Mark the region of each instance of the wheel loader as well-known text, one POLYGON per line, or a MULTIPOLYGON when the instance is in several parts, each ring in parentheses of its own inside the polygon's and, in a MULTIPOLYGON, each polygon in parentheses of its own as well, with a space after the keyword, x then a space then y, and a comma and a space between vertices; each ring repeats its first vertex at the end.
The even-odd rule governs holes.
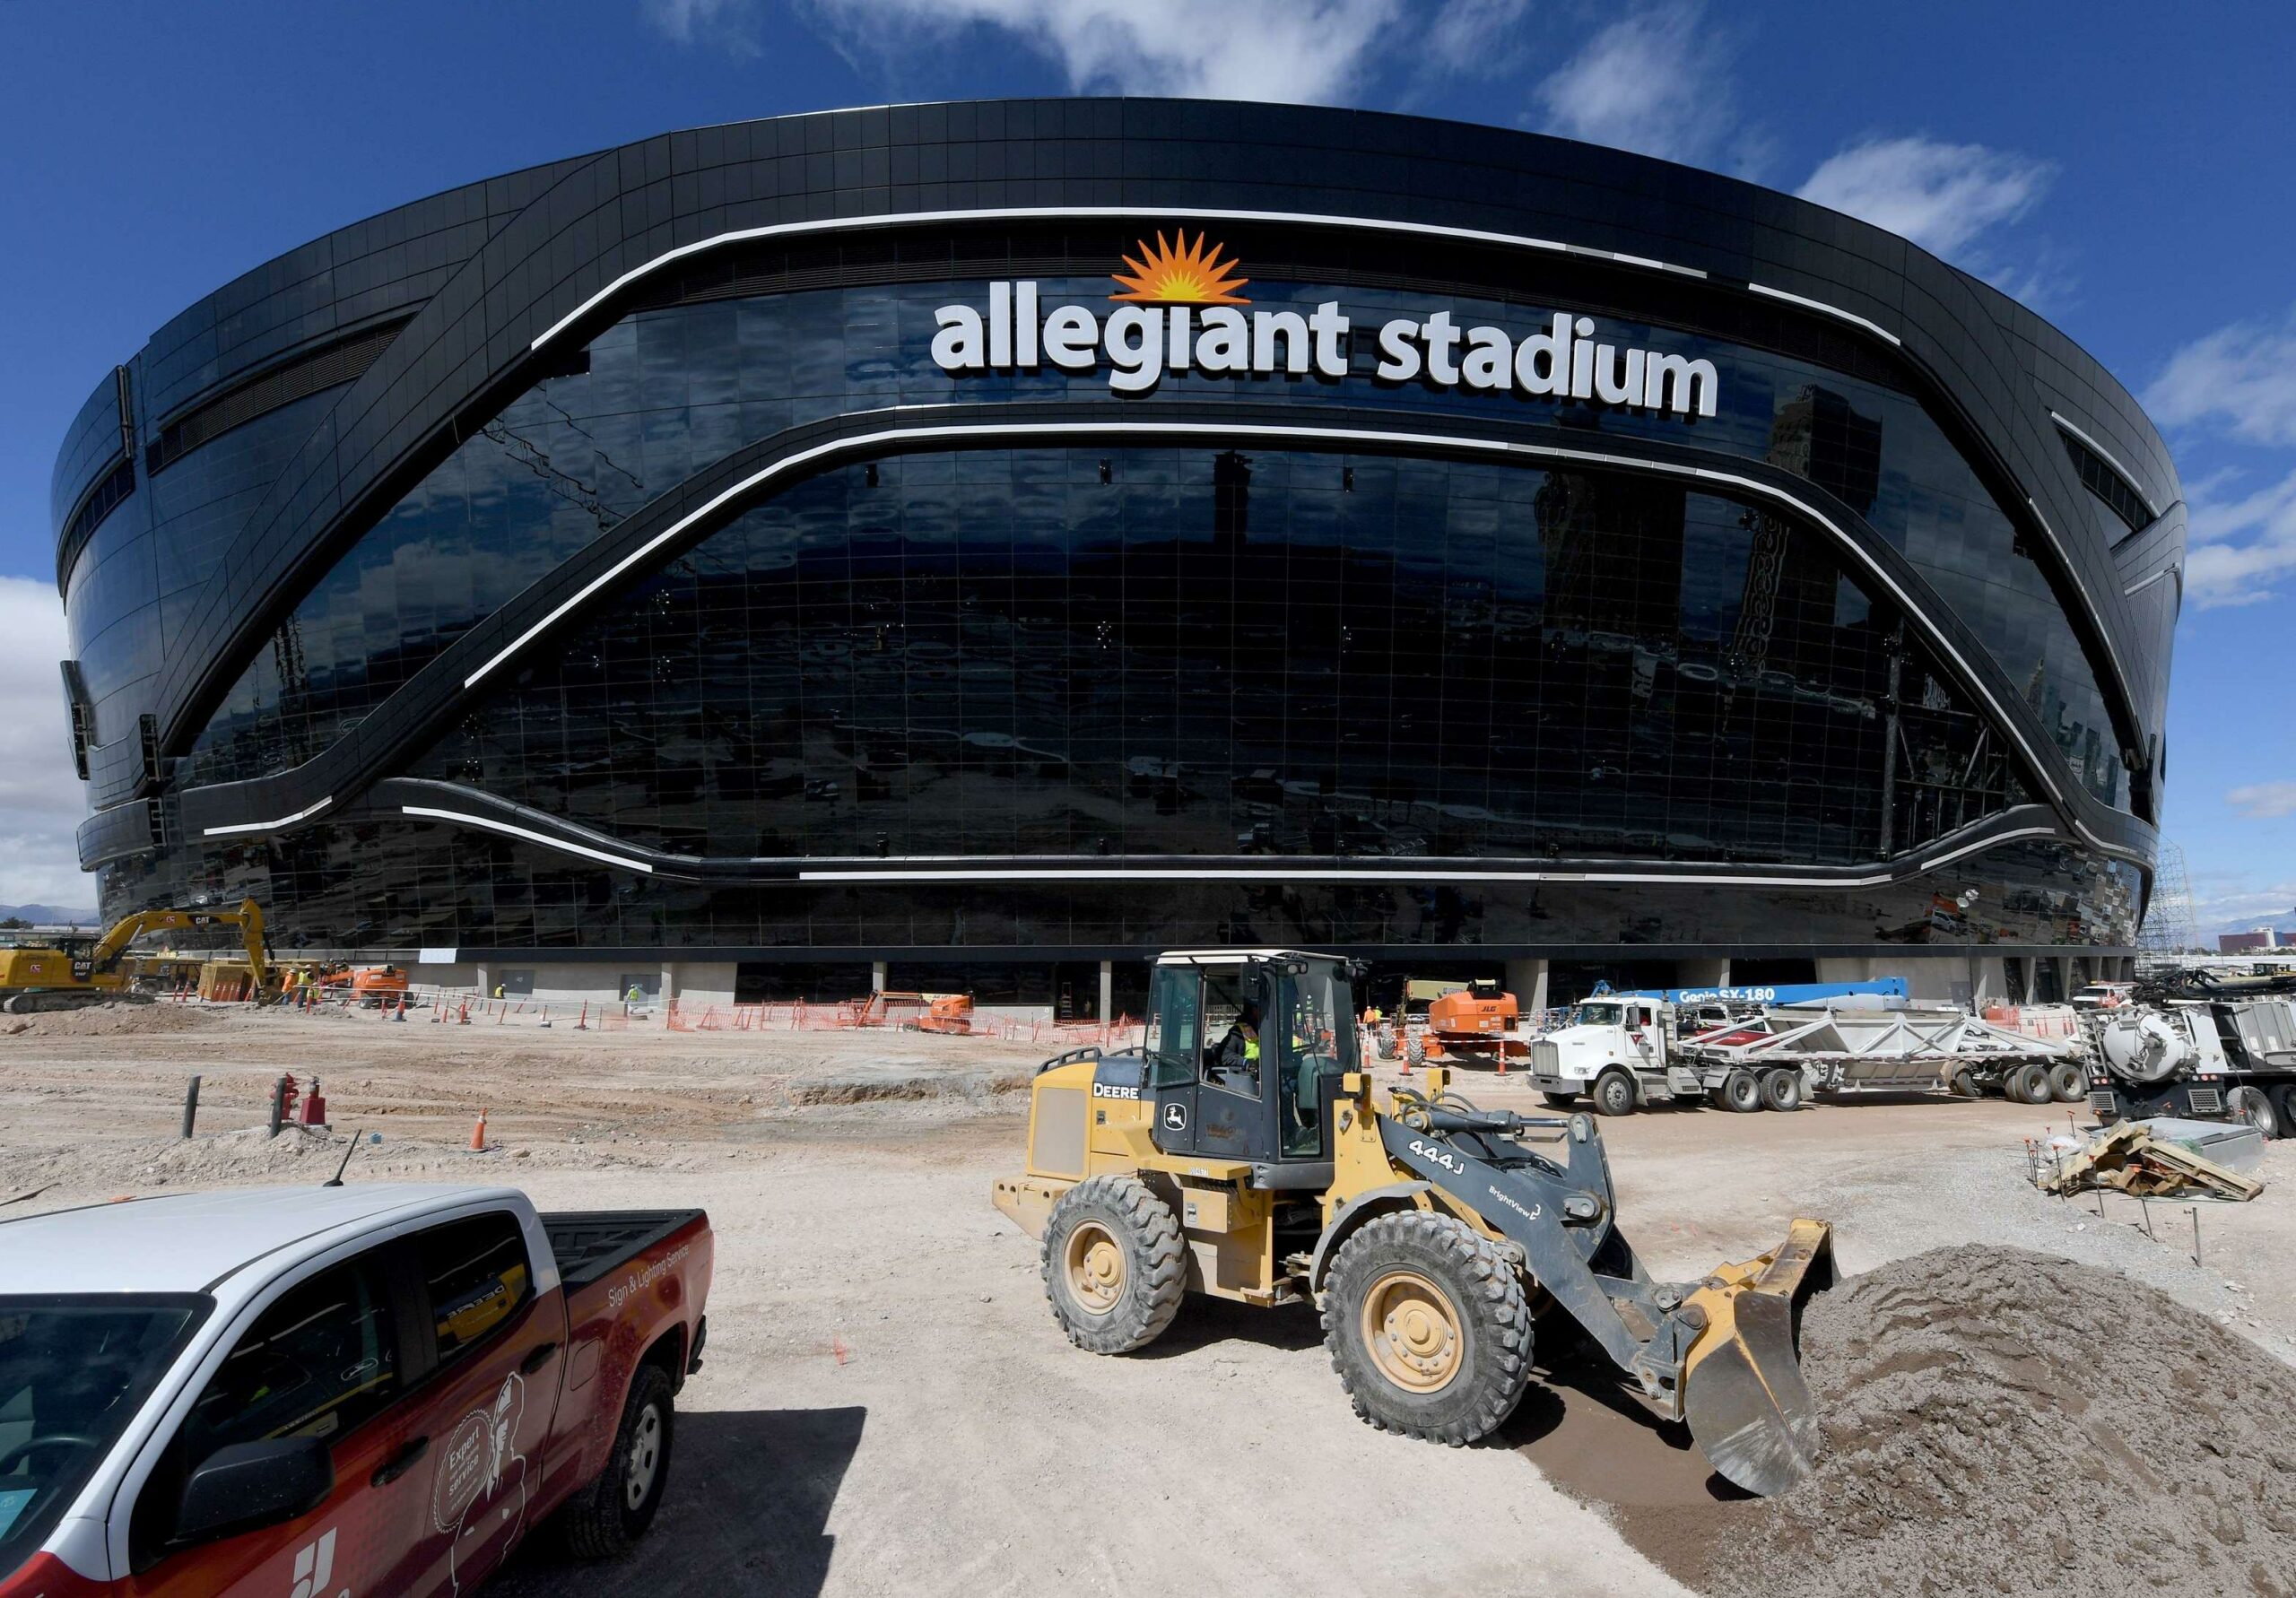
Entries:
POLYGON ((1316 1305, 1333 1363, 1360 1417, 1379 1429, 1456 1446, 1483 1438, 1509 1419, 1530 1381, 1535 1341, 1590 1344, 1657 1418, 1685 1422, 1713 1468, 1747 1491, 1774 1494, 1807 1473, 1819 1444, 1818 1420, 1797 1361, 1799 1309, 1834 1279, 1830 1225, 1797 1219, 1778 1249, 1683 1285, 1653 1281, 1617 1225, 1606 1156, 1591 1118, 1483 1110, 1449 1090, 1446 1069, 1435 1065, 1408 1086, 1377 1088, 1359 1059, 1350 962, 1302 951, 1225 950, 1163 954, 1153 966, 1144 1047, 1128 1054, 1082 1048, 1046 1063, 1032 1081, 1026 1174, 995 1182, 995 1204, 1040 1243, 1044 1288, 1058 1323, 1079 1348, 1109 1355, 1140 1350, 1170 1327, 1190 1290, 1262 1307, 1316 1305))

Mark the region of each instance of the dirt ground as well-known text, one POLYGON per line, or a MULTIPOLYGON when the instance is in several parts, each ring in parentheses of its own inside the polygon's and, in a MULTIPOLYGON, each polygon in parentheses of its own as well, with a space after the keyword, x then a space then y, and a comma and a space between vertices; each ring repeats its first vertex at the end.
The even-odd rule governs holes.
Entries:
MULTIPOLYGON (((1307 1309, 1260 1312, 1192 1299, 1171 1333, 1138 1357, 1100 1359, 1070 1348, 1043 1302, 1035 1246, 988 1205, 990 1179, 1020 1167, 1027 1078, 1043 1048, 903 1033, 586 1031, 185 1009, 165 1006, 0 1022, 0 1215, 172 1187, 322 1180, 359 1130, 352 1180, 457 1179, 523 1185, 546 1209, 703 1205, 718 1236, 708 1365, 683 1391, 674 1484, 644 1553, 622 1564, 573 1566, 537 1539, 491 1591, 530 1594, 1045 1593, 1387 1594, 1407 1581, 1481 1593, 1679 1594, 1689 1591, 1628 1541, 1638 1515, 1702 1492, 1707 1469, 1683 1437, 1656 1427, 1591 1377, 1551 1372, 1489 1446, 1446 1450, 1378 1433, 1353 1420, 1307 1309), (319 1074, 337 1137, 264 1135, 269 1085, 281 1071, 319 1074), (187 1079, 203 1077, 198 1137, 176 1137, 187 1079), (465 1147, 483 1108, 491 1151, 465 1147)), ((1624 1229, 1658 1276, 1683 1279, 1772 1246, 1796 1213, 1831 1219, 1845 1272, 1972 1243, 2029 1248, 2138 1278, 2284 1362, 2295 1363, 2296 1142, 2269 1151, 2265 1195, 2239 1207, 2046 1199, 2027 1184, 2024 1140, 2066 1129, 2066 1114, 1990 1102, 1916 1100, 1814 1107, 1790 1116, 1674 1110, 1604 1122, 1624 1229)), ((1482 1104, 1537 1107, 1521 1076, 1464 1084, 1482 1104)), ((2109 1368, 2057 1373, 2101 1398, 2117 1391, 2109 1368)))

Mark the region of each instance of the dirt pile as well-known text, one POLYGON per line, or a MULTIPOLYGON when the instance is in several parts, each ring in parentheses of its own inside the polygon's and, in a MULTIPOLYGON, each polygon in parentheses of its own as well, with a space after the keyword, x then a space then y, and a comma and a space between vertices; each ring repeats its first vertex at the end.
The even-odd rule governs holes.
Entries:
POLYGON ((1930 1597, 2013 1592, 2288 1595, 2296 1585, 2296 1370, 2152 1289, 2113 1273, 2019 1249, 1966 1248, 1914 1255, 1852 1280, 1813 1303, 1803 1327, 1804 1365, 1823 1420, 1825 1448, 1814 1474, 1788 1493, 1763 1502, 1627 1514, 1628 1529, 1686 1580, 1726 1598, 1817 1598, 1847 1591, 1930 1597))
POLYGON ((166 1003, 106 1003, 79 1009, 18 1016, 0 1013, 0 1038, 18 1037, 30 1038, 106 1036, 154 1036, 197 1031, 220 1023, 222 1019, 211 1012, 188 1006, 166 1003))

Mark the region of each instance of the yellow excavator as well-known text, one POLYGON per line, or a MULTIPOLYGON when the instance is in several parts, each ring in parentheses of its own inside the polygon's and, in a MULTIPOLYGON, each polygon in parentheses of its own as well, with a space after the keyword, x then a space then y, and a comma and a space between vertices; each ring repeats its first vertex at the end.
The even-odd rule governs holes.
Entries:
POLYGON ((143 1002, 149 996, 135 993, 121 965, 133 941, 152 933, 235 926, 240 929, 254 995, 259 1002, 274 995, 275 976, 268 957, 261 908, 250 898, 234 910, 172 908, 139 911, 116 923, 99 939, 65 939, 48 943, 0 948, 0 1009, 13 1014, 70 1009, 112 1000, 143 1002))
POLYGON ((1170 1327, 1189 1290, 1258 1306, 1317 1305, 1330 1357, 1359 1416, 1376 1427, 1457 1446, 1489 1435, 1513 1412, 1531 1377, 1535 1339, 1576 1328, 1657 1418, 1684 1422, 1716 1471, 1747 1491, 1774 1494, 1808 1473, 1821 1443, 1819 1423, 1798 1360, 1800 1308, 1834 1281, 1831 1226, 1796 1219, 1778 1249, 1683 1285, 1654 1281, 1618 1229, 1605 1153, 1592 1119, 1483 1110, 1450 1091, 1445 1068, 1430 1066, 1410 1087, 1378 1090, 1360 1061, 1350 962, 1288 950, 1166 953, 1153 966, 1144 1047, 1135 1054, 1080 1049, 1046 1063, 1032 1082, 1026 1174, 995 1182, 993 1202, 1040 1243, 1042 1278, 1055 1316, 1079 1348, 1109 1355, 1139 1350, 1170 1327))

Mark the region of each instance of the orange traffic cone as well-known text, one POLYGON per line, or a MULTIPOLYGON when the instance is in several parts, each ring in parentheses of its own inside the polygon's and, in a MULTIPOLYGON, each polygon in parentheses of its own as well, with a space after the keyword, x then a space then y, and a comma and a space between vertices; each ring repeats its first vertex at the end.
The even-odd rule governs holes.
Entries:
POLYGON ((484 1151, 487 1146, 487 1110, 483 1108, 474 1126, 468 1146, 471 1151, 484 1151))

